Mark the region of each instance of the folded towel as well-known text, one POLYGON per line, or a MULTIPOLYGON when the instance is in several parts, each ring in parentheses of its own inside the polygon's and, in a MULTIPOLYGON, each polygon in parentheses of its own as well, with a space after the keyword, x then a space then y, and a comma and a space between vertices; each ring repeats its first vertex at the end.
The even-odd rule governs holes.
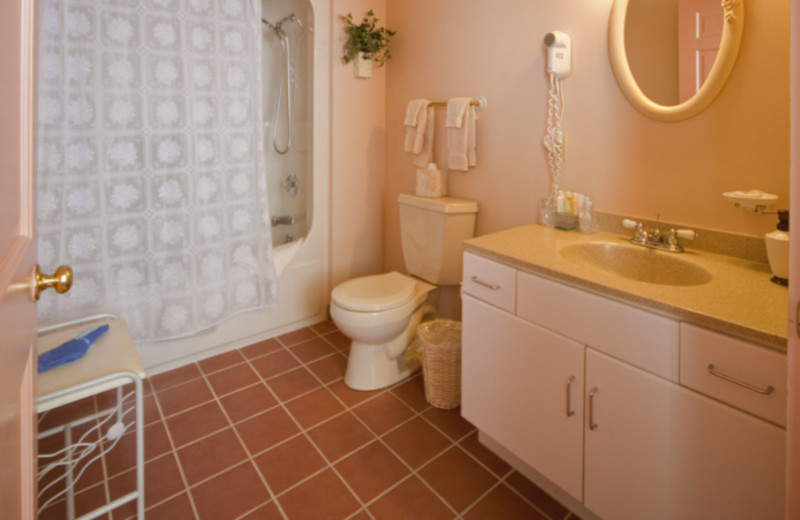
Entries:
POLYGON ((426 108, 430 102, 428 99, 413 99, 408 102, 404 122, 406 129, 404 151, 416 154, 420 153, 424 144, 424 138, 427 125, 427 113, 426 108))
POLYGON ((448 169, 467 171, 469 167, 476 165, 476 153, 475 149, 476 137, 476 123, 477 117, 475 107, 471 105, 472 98, 465 97, 449 99, 447 107, 447 118, 446 123, 448 158, 448 169))
POLYGON ((413 163, 414 165, 422 168, 427 167, 429 163, 433 161, 433 147, 435 124, 434 108, 431 106, 427 106, 426 113, 426 124, 423 139, 423 143, 418 152, 415 152, 413 163))
POLYGON ((110 328, 108 324, 96 327, 85 330, 73 338, 59 346, 38 356, 38 374, 66 363, 72 362, 84 356, 92 344, 103 334, 110 328))

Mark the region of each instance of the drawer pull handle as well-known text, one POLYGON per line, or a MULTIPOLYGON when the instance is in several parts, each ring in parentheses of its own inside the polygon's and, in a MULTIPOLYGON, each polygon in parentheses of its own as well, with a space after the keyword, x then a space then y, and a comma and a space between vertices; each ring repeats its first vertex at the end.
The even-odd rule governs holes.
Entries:
POLYGON ((572 376, 567 379, 566 386, 566 416, 571 417, 575 415, 575 411, 572 409, 571 402, 571 388, 572 384, 576 381, 576 376, 572 376))
POLYGON ((472 281, 477 284, 485 287, 491 290, 498 290, 502 287, 500 285, 492 284, 483 281, 478 278, 477 276, 473 275, 471 278, 472 281))
POLYGON ((763 395, 769 395, 774 392, 774 388, 771 384, 766 388, 762 388, 748 383, 717 371, 715 368, 714 364, 709 364, 706 371, 713 376, 717 377, 763 395))
POLYGON ((595 430, 598 428, 598 424, 594 420, 594 397, 598 392, 598 388, 594 387, 589 393, 589 426, 590 430, 595 430))

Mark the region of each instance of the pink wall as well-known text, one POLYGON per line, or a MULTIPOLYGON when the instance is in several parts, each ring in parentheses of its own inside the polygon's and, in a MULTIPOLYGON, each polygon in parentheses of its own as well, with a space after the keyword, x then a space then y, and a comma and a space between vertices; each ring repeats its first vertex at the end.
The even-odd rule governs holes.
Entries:
MULTIPOLYGON (((483 234, 535 221, 537 201, 544 197, 549 187, 541 143, 545 119, 547 83, 542 39, 549 30, 563 30, 574 38, 573 73, 565 81, 566 109, 563 127, 567 135, 567 162, 562 178, 562 187, 592 195, 596 209, 650 218, 660 211, 664 220, 758 236, 773 227, 773 218, 750 215, 726 202, 720 194, 727 190, 757 188, 780 195, 783 206, 789 203, 789 25, 788 0, 748 0, 746 26, 740 58, 728 84, 711 108, 687 122, 663 123, 647 119, 630 106, 618 88, 609 65, 606 40, 608 16, 612 0, 560 0, 556 2, 461 0, 406 0, 387 3, 389 24, 396 32, 392 61, 387 65, 386 128, 386 175, 383 196, 384 244, 384 269, 402 269, 396 201, 397 194, 414 190, 414 167, 402 148, 403 135, 402 118, 407 99, 422 97, 441 101, 456 96, 487 96, 489 105, 478 121, 478 166, 467 173, 451 172, 448 191, 455 196, 479 201, 478 234, 483 234)), ((443 109, 438 109, 436 162, 444 163, 443 109)))
POLYGON ((383 226, 381 215, 385 186, 386 98, 386 67, 375 69, 371 79, 355 79, 352 63, 345 65, 341 59, 341 51, 344 40, 343 25, 338 16, 352 13, 357 22, 371 8, 381 20, 385 20, 386 0, 332 0, 332 15, 331 144, 331 287, 353 277, 379 272, 382 268, 383 226))

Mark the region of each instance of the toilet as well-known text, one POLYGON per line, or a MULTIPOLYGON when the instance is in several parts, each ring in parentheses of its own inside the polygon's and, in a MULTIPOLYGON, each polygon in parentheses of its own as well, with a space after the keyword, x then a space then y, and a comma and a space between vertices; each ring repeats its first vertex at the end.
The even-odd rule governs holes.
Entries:
POLYGON ((342 283, 333 289, 331 296, 331 316, 338 329, 352 341, 345 377, 345 385, 356 390, 373 390, 389 386, 411 375, 420 365, 416 352, 416 330, 419 323, 437 317, 436 309, 428 302, 431 292, 439 285, 457 285, 461 282, 463 241, 474 236, 475 219, 478 209, 477 202, 449 197, 430 198, 400 193, 398 200, 402 248, 406 268, 410 275, 393 272, 356 278, 342 283))

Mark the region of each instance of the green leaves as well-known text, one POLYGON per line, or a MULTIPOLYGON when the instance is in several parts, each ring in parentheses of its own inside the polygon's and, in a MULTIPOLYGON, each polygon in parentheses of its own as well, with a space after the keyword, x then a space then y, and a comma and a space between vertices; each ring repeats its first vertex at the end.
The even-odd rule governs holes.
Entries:
POLYGON ((359 52, 363 53, 363 57, 377 63, 380 68, 391 56, 389 46, 391 37, 396 33, 383 27, 377 27, 378 19, 371 8, 359 24, 355 24, 352 13, 339 17, 346 24, 345 31, 349 37, 343 47, 344 52, 343 57, 344 62, 348 63, 356 58, 359 52))

